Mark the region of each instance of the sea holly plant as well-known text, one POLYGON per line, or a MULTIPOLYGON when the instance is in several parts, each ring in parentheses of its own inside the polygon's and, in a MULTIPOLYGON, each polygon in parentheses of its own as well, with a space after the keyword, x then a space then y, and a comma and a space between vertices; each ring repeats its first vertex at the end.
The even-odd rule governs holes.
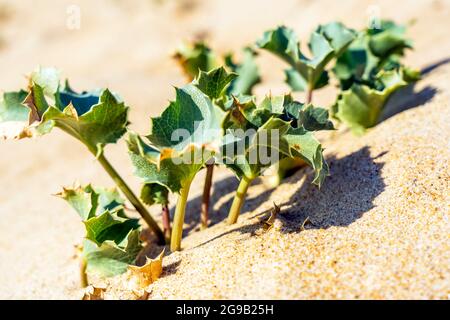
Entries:
POLYGON ((311 57, 305 56, 300 49, 300 43, 295 33, 292 29, 282 26, 264 33, 262 38, 257 41, 257 46, 278 56, 291 67, 285 71, 287 84, 295 91, 306 91, 306 103, 311 103, 313 90, 320 88, 328 84, 329 75, 326 68, 331 61, 340 56, 355 38, 356 35, 354 31, 345 27, 342 23, 335 22, 319 26, 311 35, 308 44, 311 53, 311 57))
POLYGON ((234 103, 228 113, 224 122, 225 134, 221 148, 221 161, 236 174, 240 181, 228 217, 228 224, 236 223, 246 196, 247 191, 252 181, 261 175, 267 168, 287 159, 299 159, 313 168, 315 175, 313 182, 320 187, 328 173, 328 166, 323 156, 323 148, 314 135, 314 131, 332 129, 332 124, 328 119, 328 114, 326 110, 297 102, 290 95, 273 97, 269 96, 259 103, 255 102, 253 98, 240 101, 235 98, 234 103))
MULTIPOLYGON (((262 37, 256 43, 258 47, 266 50, 274 54, 279 57, 291 67, 285 70, 286 82, 293 91, 306 91, 306 104, 311 104, 314 90, 326 86, 329 82, 329 74, 327 67, 344 52, 356 37, 356 31, 345 27, 342 23, 337 22, 334 22, 323 25, 319 25, 311 35, 308 44, 311 55, 310 59, 300 51, 300 43, 294 30, 283 26, 265 32, 262 37)), ((278 163, 271 171, 275 172, 271 176, 271 183, 274 187, 280 184, 281 180, 297 170, 304 165, 304 161, 298 158, 285 158, 278 163)))
POLYGON ((412 41, 406 37, 406 30, 405 26, 395 24, 394 21, 382 20, 376 28, 367 28, 358 33, 357 38, 352 43, 337 60, 333 72, 338 79, 340 83, 341 88, 345 90, 350 88, 353 83, 371 83, 376 75, 383 69, 390 69, 401 65, 401 59, 407 49, 412 49, 412 41))
POLYGON ((180 88, 176 88, 176 97, 159 117, 151 119, 151 133, 145 137, 141 137, 131 131, 128 137, 128 146, 131 159, 135 169, 135 174, 143 180, 144 184, 160 184, 175 193, 179 194, 174 216, 171 238, 171 251, 180 250, 186 205, 191 183, 197 173, 212 159, 214 154, 218 149, 222 136, 221 125, 225 112, 212 103, 211 99, 192 83, 180 88))
POLYGON ((331 110, 334 117, 348 126, 356 135, 360 135, 364 133, 366 129, 375 126, 378 122, 381 114, 388 100, 394 92, 405 87, 411 82, 417 80, 419 76, 417 72, 407 69, 402 68, 390 70, 381 70, 374 79, 374 82, 370 84, 354 84, 347 90, 341 92, 331 110))
POLYGON ((140 232, 139 220, 130 218, 126 214, 124 208, 124 200, 120 195, 116 189, 112 188, 95 187, 91 185, 79 186, 71 188, 64 188, 62 192, 57 195, 67 201, 79 215, 85 227, 86 231, 85 239, 82 244, 80 271, 83 288, 89 284, 88 275, 94 274, 104 277, 111 277, 126 272, 129 265, 134 264, 138 255, 142 248, 141 242, 139 238, 140 232))
POLYGON ((171 240, 171 251, 180 250, 186 204, 191 183, 197 173, 213 159, 217 164, 224 164, 235 172, 241 181, 229 215, 228 223, 235 223, 245 198, 246 192, 251 182, 267 168, 284 158, 298 158, 313 167, 315 174, 314 183, 320 185, 328 173, 328 167, 323 157, 321 144, 314 138, 313 131, 332 128, 325 110, 294 101, 290 95, 278 97, 267 97, 257 105, 252 96, 245 96, 240 100, 233 96, 232 105, 225 111, 216 103, 236 76, 226 72, 222 67, 207 72, 201 71, 197 79, 182 88, 176 88, 176 97, 159 117, 151 119, 151 133, 144 138, 130 131, 128 138, 128 146, 131 159, 135 167, 135 174, 143 179, 144 189, 149 184, 158 184, 179 194, 175 212, 171 240))
POLYGON ((162 243, 164 242, 164 236, 160 228, 139 199, 132 191, 106 158, 104 154, 104 147, 108 144, 114 143, 126 133, 128 107, 115 95, 107 89, 90 92, 77 93, 70 88, 67 82, 65 86, 61 86, 58 71, 52 68, 39 68, 30 75, 27 89, 14 92, 5 93, 0 101, 0 132, 4 138, 22 138, 40 136, 51 132, 55 126, 75 138, 87 147, 146 222, 162 243))
MULTIPOLYGON (((259 69, 256 63, 255 58, 257 54, 251 47, 245 47, 242 51, 242 59, 239 63, 234 59, 233 54, 229 53, 222 58, 223 62, 227 68, 233 72, 229 74, 222 68, 215 68, 221 63, 221 59, 203 42, 196 42, 189 45, 185 45, 177 51, 174 56, 185 74, 190 81, 196 79, 197 86, 207 94, 215 104, 225 110, 232 104, 231 95, 237 96, 250 95, 254 86, 260 82, 260 76, 259 69)), ((214 166, 213 158, 206 166, 206 172, 202 199, 201 222, 202 228, 206 228, 209 220, 209 206, 214 166)))
MULTIPOLYGON (((295 102, 286 105, 284 113, 283 119, 292 121, 292 125, 295 127, 301 126, 310 132, 326 130, 334 130, 334 125, 329 119, 329 113, 327 109, 316 107, 295 102)), ((283 179, 290 176, 296 172, 300 168, 308 164, 300 157, 287 157, 282 159, 272 168, 273 172, 269 176, 270 185, 277 187, 281 183, 283 179)))
POLYGON ((404 66, 401 62, 405 50, 412 48, 412 42, 405 35, 405 27, 396 24, 391 21, 382 21, 378 29, 366 29, 361 32, 356 39, 337 61, 333 71, 338 79, 342 90, 332 108, 332 116, 342 122, 356 134, 363 134, 367 128, 375 126, 378 122, 381 114, 391 95, 395 92, 420 78, 420 72, 404 66))

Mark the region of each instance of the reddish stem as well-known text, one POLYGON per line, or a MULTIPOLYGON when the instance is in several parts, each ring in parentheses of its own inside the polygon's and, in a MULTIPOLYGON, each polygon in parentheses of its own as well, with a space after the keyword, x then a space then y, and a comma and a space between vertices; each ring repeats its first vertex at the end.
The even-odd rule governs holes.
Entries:
POLYGON ((306 96, 306 104, 310 104, 312 101, 313 86, 309 85, 311 86, 308 86, 306 96))
POLYGON ((203 193, 202 199, 201 212, 201 227, 203 228, 207 228, 209 220, 209 210, 210 196, 212 183, 212 179, 214 167, 214 164, 208 164, 206 167, 206 174, 203 193))

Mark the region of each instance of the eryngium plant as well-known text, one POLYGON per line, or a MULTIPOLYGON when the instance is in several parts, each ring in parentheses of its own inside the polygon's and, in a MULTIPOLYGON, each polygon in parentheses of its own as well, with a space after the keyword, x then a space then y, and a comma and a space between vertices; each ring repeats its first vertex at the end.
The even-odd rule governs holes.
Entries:
POLYGON ((0 101, 0 134, 5 138, 12 138, 19 139, 39 136, 49 133, 56 127, 83 143, 98 161, 157 236, 161 243, 165 243, 163 233, 137 196, 133 192, 104 155, 104 147, 108 144, 115 143, 125 134, 128 123, 128 107, 115 95, 107 89, 88 92, 78 93, 71 89, 66 80, 66 85, 61 87, 58 70, 51 68, 39 68, 30 75, 28 86, 25 90, 4 93, 3 97, 0 101))

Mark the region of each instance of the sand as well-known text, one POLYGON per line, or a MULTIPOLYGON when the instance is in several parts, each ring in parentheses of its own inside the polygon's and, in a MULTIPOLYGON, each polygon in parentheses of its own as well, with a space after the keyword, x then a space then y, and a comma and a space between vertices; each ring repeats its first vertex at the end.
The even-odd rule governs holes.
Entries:
MULTIPOLYGON (((448 1, 389 2, 380 0, 381 15, 403 22, 417 20, 409 30, 417 48, 406 57, 408 64, 429 70, 422 81, 395 97, 386 113, 389 118, 359 139, 342 130, 332 136, 322 136, 332 174, 320 191, 310 184, 311 173, 308 169, 299 172, 276 190, 269 189, 263 179, 250 188, 249 195, 238 224, 230 227, 219 221, 225 217, 236 186, 236 179, 224 169, 217 172, 213 198, 214 203, 213 226, 198 233, 199 193, 201 189, 201 175, 194 186, 188 209, 184 250, 165 257, 162 278, 153 284, 150 299, 242 298, 429 298, 448 299, 450 292, 449 214, 450 210, 450 131, 449 86, 450 64, 444 63, 450 48, 448 38, 450 5, 448 1), (260 221, 267 216, 274 200, 283 209, 273 228, 263 233, 260 221), (310 221, 302 232, 301 226, 306 218, 310 221)), ((65 28, 66 8, 71 1, 3 1, 7 14, 0 14, 0 71, 0 88, 8 90, 24 83, 23 76, 38 64, 59 66, 71 78, 75 88, 107 86, 120 93, 131 106, 132 128, 144 134, 148 129, 148 116, 157 114, 173 96, 171 85, 181 85, 185 81, 168 55, 183 39, 206 32, 215 48, 221 52, 235 50, 259 37, 264 29, 283 23, 294 27, 301 36, 307 34, 316 23, 339 19, 354 27, 361 27, 366 21, 369 1, 345 1, 338 6, 332 1, 285 1, 281 6, 269 1, 236 2, 232 20, 223 13, 234 5, 228 1, 168 1, 162 3, 135 1, 133 6, 124 1, 78 1, 83 16, 80 31, 65 28)), ((78 272, 74 246, 81 241, 83 229, 76 214, 61 200, 51 196, 63 185, 70 185, 76 180, 110 186, 111 182, 87 152, 71 138, 55 133, 34 141, 1 142, 0 247, 0 299, 79 299, 82 295, 78 285, 78 272)), ((258 94, 269 92, 280 93, 288 90, 282 83, 281 63, 263 53, 260 58, 265 80, 257 89, 258 94)), ((134 176, 122 142, 107 149, 107 153, 123 175, 136 190, 140 183, 134 176)), ((322 90, 314 97, 319 104, 328 105, 334 98, 333 90, 322 90)), ((111 297, 130 297, 119 288, 111 288, 111 297)), ((160 248, 153 245, 147 249, 148 256, 156 256, 160 248)))

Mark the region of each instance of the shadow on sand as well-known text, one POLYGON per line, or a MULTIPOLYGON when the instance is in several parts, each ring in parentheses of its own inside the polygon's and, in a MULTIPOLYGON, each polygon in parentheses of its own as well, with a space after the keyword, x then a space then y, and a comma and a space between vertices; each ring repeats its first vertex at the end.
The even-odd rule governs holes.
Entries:
MULTIPOLYGON (((437 92, 436 87, 428 86, 418 91, 417 86, 418 82, 409 85, 403 89, 395 93, 390 99, 381 117, 380 122, 385 120, 399 113, 425 104, 433 99, 437 92)), ((450 63, 450 58, 446 58, 428 65, 421 70, 422 79, 427 77, 435 70, 444 65, 450 63)))
MULTIPOLYGON (((222 198, 228 196, 228 199, 216 210, 210 210, 210 226, 214 225, 226 219, 233 200, 234 195, 239 183, 238 179, 233 175, 223 179, 214 183, 210 201, 211 206, 222 198)), ((185 224, 187 225, 183 231, 184 235, 188 234, 192 230, 200 228, 200 212, 202 197, 199 196, 188 201, 186 208, 185 224)), ((242 209, 242 212, 252 211, 258 208, 263 201, 263 199, 267 199, 274 188, 271 188, 256 197, 247 199, 242 209)), ((257 185, 261 183, 261 179, 255 179, 251 186, 257 185)), ((173 214, 174 209, 173 207, 170 214, 173 214)))
MULTIPOLYGON (((348 226, 374 207, 373 201, 384 190, 385 185, 381 176, 381 170, 384 163, 375 160, 385 154, 385 152, 372 158, 367 146, 347 156, 339 159, 332 157, 327 159, 330 166, 330 175, 320 190, 316 186, 311 184, 313 176, 309 169, 302 169, 293 176, 286 179, 285 183, 294 185, 308 172, 305 180, 287 202, 281 204, 282 210, 278 217, 282 224, 281 232, 286 233, 301 232, 301 227, 307 217, 309 222, 305 227, 309 229, 320 229, 335 226, 348 226)), ((204 245, 228 234, 236 232, 255 234, 262 226, 262 222, 258 221, 253 224, 237 227, 199 245, 204 245)), ((267 200, 267 194, 263 193, 255 198, 254 202, 259 204, 267 200)), ((261 216, 261 220, 268 217, 268 212, 259 212, 252 217, 261 216)), ((248 212, 251 208, 245 208, 242 213, 248 212)))

